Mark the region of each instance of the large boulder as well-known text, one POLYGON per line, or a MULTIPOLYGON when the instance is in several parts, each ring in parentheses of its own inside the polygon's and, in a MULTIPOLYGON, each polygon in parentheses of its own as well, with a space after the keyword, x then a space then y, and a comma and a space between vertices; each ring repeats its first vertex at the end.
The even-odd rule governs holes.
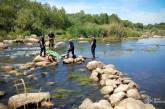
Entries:
POLYGON ((133 98, 136 99, 140 99, 140 97, 141 99, 140 94, 137 89, 129 89, 127 92, 127 97, 133 98))
POLYGON ((0 67, 0 71, 7 72, 9 72, 15 69, 13 66, 5 65, 0 67))
POLYGON ((114 91, 115 93, 118 92, 127 91, 129 89, 128 85, 124 84, 120 84, 114 91))
POLYGON ((15 95, 9 98, 8 105, 10 109, 15 109, 21 107, 25 105, 32 104, 39 104, 39 103, 47 100, 50 99, 50 94, 47 92, 41 92, 37 93, 26 93, 15 95))
POLYGON ((7 49, 8 47, 8 45, 1 42, 0 43, 0 50, 7 49))
POLYGON ((111 86, 105 86, 101 89, 101 93, 104 94, 109 94, 114 91, 112 90, 115 89, 111 86))
POLYGON ((65 47, 65 42, 57 42, 55 45, 56 50, 57 49, 60 49, 65 47))
POLYGON ((106 86, 110 86, 117 87, 117 85, 121 84, 121 82, 117 80, 108 79, 106 80, 105 81, 106 86))
POLYGON ((91 107, 93 103, 89 98, 86 98, 79 107, 79 109, 91 109, 91 107))
POLYGON ((90 70, 95 70, 97 68, 103 68, 104 64, 102 62, 98 61, 91 61, 90 63, 89 61, 86 67, 90 70))
POLYGON ((155 109, 155 107, 153 105, 149 104, 144 104, 142 101, 133 99, 134 98, 127 98, 123 100, 117 105, 116 105, 114 109, 155 109))
POLYGON ((118 103, 124 98, 126 94, 123 92, 119 92, 112 94, 109 98, 109 99, 112 105, 116 105, 118 103))

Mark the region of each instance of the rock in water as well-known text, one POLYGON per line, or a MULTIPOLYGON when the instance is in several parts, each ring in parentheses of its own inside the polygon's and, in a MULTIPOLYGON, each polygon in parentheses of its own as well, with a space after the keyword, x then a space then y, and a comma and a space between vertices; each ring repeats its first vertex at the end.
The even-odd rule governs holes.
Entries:
POLYGON ((95 70, 97 68, 103 68, 104 64, 102 62, 98 61, 91 61, 90 63, 89 61, 86 67, 90 70, 95 70))
POLYGON ((101 93, 104 94, 109 94, 113 91, 113 87, 111 86, 105 86, 101 89, 101 93))
POLYGON ((65 64, 69 64, 74 63, 74 59, 72 58, 67 58, 63 60, 64 65, 65 64))
POLYGON ((115 105, 119 102, 124 98, 126 94, 123 92, 117 92, 119 93, 115 93, 110 96, 109 100, 110 100, 112 105, 115 105))
POLYGON ((24 41, 24 42, 29 43, 38 43, 39 39, 37 38, 26 38, 24 41))
POLYGON ((91 107, 93 103, 89 98, 86 98, 79 107, 79 109, 91 109, 91 107))
POLYGON ((115 107, 114 109, 155 109, 153 105, 149 104, 145 104, 139 100, 136 100, 132 98, 127 98, 123 100, 116 106, 115 107))
POLYGON ((115 94, 117 92, 127 91, 129 87, 128 86, 128 85, 121 84, 114 90, 115 94))
POLYGON ((56 50, 57 49, 64 48, 65 46, 65 42, 57 42, 55 45, 56 50))
POLYGON ((139 93, 137 89, 129 89, 127 92, 127 97, 133 98, 136 99, 140 99, 141 98, 139 93))
POLYGON ((10 109, 15 109, 23 106, 26 105, 31 104, 29 103, 35 104, 45 101, 49 99, 50 99, 50 94, 47 92, 41 92, 39 93, 27 93, 15 95, 9 98, 8 105, 10 109))

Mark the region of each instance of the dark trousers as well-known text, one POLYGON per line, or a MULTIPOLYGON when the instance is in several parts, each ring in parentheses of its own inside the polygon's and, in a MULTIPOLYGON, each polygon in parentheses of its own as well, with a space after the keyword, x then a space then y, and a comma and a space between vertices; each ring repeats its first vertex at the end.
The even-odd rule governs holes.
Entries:
POLYGON ((44 53, 44 57, 46 54, 46 50, 45 46, 42 47, 41 45, 40 47, 41 51, 40 49, 40 56, 42 56, 43 51, 44 53))
POLYGON ((92 46, 91 48, 91 52, 93 57, 94 60, 95 58, 95 50, 96 46, 92 46))
POLYGON ((75 58, 74 49, 75 48, 70 48, 72 49, 68 49, 67 53, 67 57, 69 57, 69 53, 71 52, 72 54, 72 58, 75 58))

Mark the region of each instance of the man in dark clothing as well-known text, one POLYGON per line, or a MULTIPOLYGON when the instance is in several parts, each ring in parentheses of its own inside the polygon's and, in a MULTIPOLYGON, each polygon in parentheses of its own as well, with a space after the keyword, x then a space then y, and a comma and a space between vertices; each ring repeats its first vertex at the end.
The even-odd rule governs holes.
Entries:
POLYGON ((41 57, 43 52, 44 52, 44 56, 43 56, 44 58, 46 54, 45 41, 44 36, 41 36, 39 42, 41 51, 40 49, 40 55, 41 57))
POLYGON ((50 48, 54 46, 54 40, 55 36, 53 32, 51 32, 48 34, 49 42, 49 48, 50 48))
POLYGON ((91 47, 91 52, 93 57, 93 61, 95 58, 95 53, 96 43, 96 39, 94 35, 92 38, 91 47))
POLYGON ((67 58, 69 58, 69 54, 71 51, 72 55, 72 58, 76 58, 76 57, 74 53, 74 44, 71 39, 70 41, 69 39, 69 47, 67 51, 67 58))

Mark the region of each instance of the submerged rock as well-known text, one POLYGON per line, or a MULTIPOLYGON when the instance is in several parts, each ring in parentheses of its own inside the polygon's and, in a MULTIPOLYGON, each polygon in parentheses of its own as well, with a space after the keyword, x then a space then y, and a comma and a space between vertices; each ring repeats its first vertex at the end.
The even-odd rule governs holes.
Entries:
POLYGON ((10 109, 15 109, 21 107, 25 105, 32 104, 37 104, 41 102, 46 101, 49 99, 50 99, 50 94, 47 92, 41 92, 39 93, 27 93, 15 95, 9 98, 8 105, 10 109))

